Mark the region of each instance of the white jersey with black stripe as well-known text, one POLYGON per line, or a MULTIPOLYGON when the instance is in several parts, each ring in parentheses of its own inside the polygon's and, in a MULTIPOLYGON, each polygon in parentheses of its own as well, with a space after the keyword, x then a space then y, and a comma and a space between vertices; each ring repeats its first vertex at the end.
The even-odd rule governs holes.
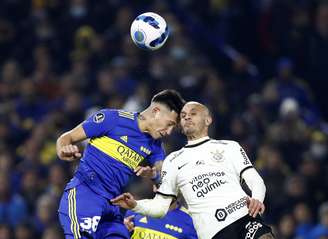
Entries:
POLYGON ((253 167, 245 152, 237 142, 220 140, 207 139, 197 144, 188 145, 178 151, 171 153, 164 161, 162 169, 162 183, 158 191, 159 194, 177 196, 179 190, 182 193, 188 205, 188 209, 192 217, 198 235, 200 239, 210 239, 217 233, 224 228, 247 214, 248 212, 246 200, 247 195, 243 190, 240 184, 241 174, 249 168, 253 167))

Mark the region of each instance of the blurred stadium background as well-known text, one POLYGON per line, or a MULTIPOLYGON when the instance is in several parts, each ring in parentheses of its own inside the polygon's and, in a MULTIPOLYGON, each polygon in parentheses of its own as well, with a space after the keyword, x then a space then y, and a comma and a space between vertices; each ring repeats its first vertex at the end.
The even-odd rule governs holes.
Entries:
MULTIPOLYGON (((241 143, 263 177, 267 186, 265 219, 275 228, 278 239, 319 239, 328 238, 328 156, 327 142, 328 96, 327 91, 328 69, 328 2, 315 0, 209 0, 203 1, 181 0, 170 1, 78 0, 0 0, 0 224, 0 239, 28 239, 32 238, 53 239, 62 238, 56 212, 59 198, 65 184, 74 171, 75 163, 68 164, 59 161, 55 153, 55 142, 60 133, 75 126, 97 109, 105 107, 122 108, 133 111, 141 110, 148 104, 151 95, 165 88, 174 88, 180 91, 187 100, 198 100, 209 105, 213 111, 215 119, 210 135, 215 138, 236 140, 241 143), (146 52, 135 47, 130 39, 129 30, 132 20, 139 14, 148 11, 157 12, 165 18, 170 27, 171 35, 163 48, 154 52, 146 52)), ((128 188, 142 197, 151 196, 149 182, 138 179, 128 188)), ((168 153, 185 144, 185 139, 177 133, 165 142, 168 153)))

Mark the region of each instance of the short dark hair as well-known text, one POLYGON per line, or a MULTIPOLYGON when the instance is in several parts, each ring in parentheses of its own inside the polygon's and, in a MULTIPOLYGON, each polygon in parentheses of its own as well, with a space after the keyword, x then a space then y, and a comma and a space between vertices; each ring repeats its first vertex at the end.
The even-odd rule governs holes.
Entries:
POLYGON ((155 102, 160 103, 166 105, 169 109, 174 111, 179 114, 180 114, 181 111, 185 103, 185 101, 182 97, 178 91, 171 89, 167 89, 160 92, 153 96, 151 102, 155 102))

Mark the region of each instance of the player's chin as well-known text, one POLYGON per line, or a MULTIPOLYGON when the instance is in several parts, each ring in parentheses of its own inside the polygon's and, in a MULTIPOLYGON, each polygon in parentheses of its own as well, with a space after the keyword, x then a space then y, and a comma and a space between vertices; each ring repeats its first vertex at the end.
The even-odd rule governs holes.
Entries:
POLYGON ((191 134, 192 134, 193 131, 192 128, 188 127, 184 127, 183 129, 182 127, 182 133, 186 135, 187 136, 191 134))
POLYGON ((153 138, 154 139, 159 139, 163 137, 161 134, 162 133, 157 132, 156 133, 151 135, 153 138))

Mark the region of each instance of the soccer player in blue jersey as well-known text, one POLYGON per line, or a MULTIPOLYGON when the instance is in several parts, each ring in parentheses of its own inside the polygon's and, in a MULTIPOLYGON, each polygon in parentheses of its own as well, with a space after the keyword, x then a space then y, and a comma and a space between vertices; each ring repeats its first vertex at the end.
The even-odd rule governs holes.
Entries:
POLYGON ((140 163, 145 161, 153 167, 159 166, 165 157, 160 138, 169 135, 177 124, 178 116, 184 104, 183 100, 179 93, 173 90, 164 90, 153 97, 150 106, 140 113, 127 112, 122 110, 106 109, 97 112, 75 128, 61 135, 57 141, 57 154, 60 159, 67 161, 71 161, 81 157, 81 153, 75 144, 88 138, 90 139, 81 159, 79 166, 74 176, 65 188, 59 207, 59 218, 65 234, 66 239, 89 238, 102 238, 121 239, 130 238, 129 233, 123 223, 123 216, 118 207, 111 204, 110 199, 114 198, 122 193, 122 189, 126 186, 131 176, 135 173, 139 175, 145 175, 151 172, 150 167, 140 167, 140 163))

